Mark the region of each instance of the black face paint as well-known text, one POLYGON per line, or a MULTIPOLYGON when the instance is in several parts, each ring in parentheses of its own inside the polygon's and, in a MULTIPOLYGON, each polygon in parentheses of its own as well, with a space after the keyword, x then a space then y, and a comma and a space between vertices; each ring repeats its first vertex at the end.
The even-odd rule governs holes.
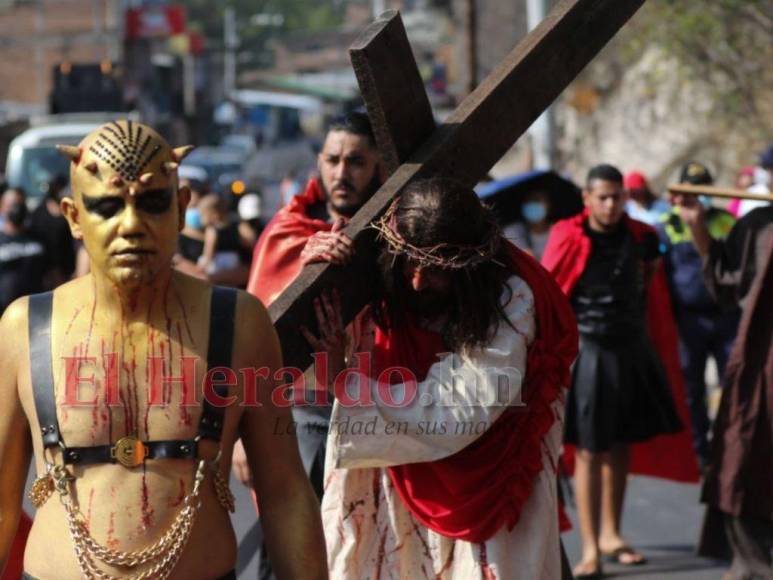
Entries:
POLYGON ((84 206, 88 212, 98 215, 106 220, 113 217, 123 210, 125 203, 122 197, 115 196, 97 197, 93 197, 82 193, 82 198, 84 206))
POLYGON ((145 191, 137 197, 136 206, 139 210, 156 215, 164 213, 170 208, 172 200, 172 190, 168 189, 158 189, 145 191))
MULTIPOLYGON (((170 189, 157 189, 147 191, 137 196, 135 204, 137 209, 149 214, 158 215, 168 211, 171 205, 172 197, 172 193, 170 189)), ((92 197, 82 193, 83 202, 87 211, 106 219, 112 218, 122 211, 126 205, 123 197, 115 196, 92 197)))

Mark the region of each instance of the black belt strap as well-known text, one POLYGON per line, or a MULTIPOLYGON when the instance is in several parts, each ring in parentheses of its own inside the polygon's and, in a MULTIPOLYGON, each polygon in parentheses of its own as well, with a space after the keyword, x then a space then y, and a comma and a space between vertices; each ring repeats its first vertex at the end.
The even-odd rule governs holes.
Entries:
MULTIPOLYGON (((196 441, 186 440, 145 441, 144 446, 147 452, 144 459, 161 459, 165 458, 180 459, 196 458, 198 454, 198 446, 196 441)), ((67 447, 64 452, 64 460, 66 464, 86 465, 108 463, 115 463, 119 460, 115 458, 112 444, 88 447, 67 447)))
MULTIPOLYGON (((44 448, 56 446, 62 442, 57 417, 51 353, 51 325, 53 292, 30 296, 28 320, 31 376, 36 411, 41 428, 44 448)), ((207 360, 208 370, 218 368, 231 368, 234 331, 234 323, 237 292, 232 288, 213 287, 211 299, 209 339, 207 360)), ((198 445, 196 439, 143 442, 147 452, 146 458, 174 458, 181 459, 197 457, 198 445)), ((64 448, 64 462, 70 464, 90 464, 115 462, 112 445, 64 448)), ((215 406, 205 396, 198 431, 199 438, 219 441, 222 433, 225 410, 223 406, 215 406)), ((213 391, 220 397, 228 396, 228 384, 214 385, 213 391)))
MULTIPOLYGON (((234 333, 234 323, 237 292, 233 288, 213 287, 210 311, 210 321, 207 362, 208 366, 208 374, 212 369, 221 368, 231 368, 234 333)), ((225 407, 212 405, 205 393, 201 418, 199 424, 199 438, 219 441, 222 433, 225 407)), ((214 393, 222 398, 228 395, 228 385, 214 385, 214 393)))
POLYGON ((28 320, 31 378, 36 410, 42 434, 44 448, 58 446, 60 439, 60 432, 56 412, 55 392, 53 386, 52 358, 51 353, 51 324, 53 292, 31 295, 29 299, 28 320))

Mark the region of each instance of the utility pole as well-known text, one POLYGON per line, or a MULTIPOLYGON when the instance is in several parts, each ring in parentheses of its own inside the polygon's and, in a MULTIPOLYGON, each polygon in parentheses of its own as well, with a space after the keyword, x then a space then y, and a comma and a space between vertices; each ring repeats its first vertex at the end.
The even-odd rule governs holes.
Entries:
POLYGON ((372 0, 372 10, 373 14, 372 15, 374 19, 378 18, 386 9, 386 5, 385 0, 372 0))
POLYGON ((239 42, 238 34, 236 24, 235 10, 231 7, 226 7, 224 11, 224 45, 225 49, 224 56, 224 93, 226 99, 232 99, 236 86, 236 52, 238 48, 239 42))
MULTIPOLYGON (((531 136, 534 168, 541 169, 550 169, 554 166, 555 158, 555 135, 554 114, 552 105, 536 120, 529 130, 531 136)), ((527 0, 527 24, 530 31, 539 25, 547 14, 547 0, 527 0)))
POLYGON ((477 86, 478 82, 478 61, 477 38, 477 0, 466 0, 466 12, 465 14, 467 39, 468 59, 468 79, 467 94, 472 93, 477 86))

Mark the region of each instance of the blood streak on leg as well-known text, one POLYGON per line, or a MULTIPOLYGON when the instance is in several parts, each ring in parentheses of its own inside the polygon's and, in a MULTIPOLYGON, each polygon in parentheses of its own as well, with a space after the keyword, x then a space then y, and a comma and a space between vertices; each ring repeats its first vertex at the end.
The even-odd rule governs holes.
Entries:
MULTIPOLYGON (((148 356, 156 357, 155 332, 150 322, 150 313, 148 313, 148 356)), ((149 400, 148 400, 145 407, 144 424, 145 432, 149 434, 149 415, 151 406, 149 400)), ((145 385, 151 385, 151 365, 146 363, 145 372, 145 385)))
POLYGON ((147 472, 146 465, 143 464, 142 469, 141 504, 141 511, 142 523, 145 529, 150 529, 153 525, 154 509, 150 506, 149 495, 149 491, 147 483, 147 472))
MULTIPOLYGON (((103 399, 104 404, 102 412, 102 416, 107 428, 108 442, 112 443, 113 439, 113 433, 112 410, 109 398, 108 392, 110 389, 110 376, 112 369, 105 366, 104 370, 105 384, 103 399)), ((106 351, 104 338, 100 338, 100 356, 99 360, 103 365, 106 360, 106 351)))
POLYGON ((95 488, 92 488, 89 492, 88 506, 87 510, 86 519, 86 525, 90 528, 92 510, 93 500, 94 498, 95 488))
MULTIPOLYGON (((180 375, 182 378, 182 397, 179 405, 180 411, 180 425, 190 426, 192 423, 192 419, 190 413, 186 404, 189 400, 190 395, 188 378, 186 375, 186 366, 183 361, 183 357, 184 351, 183 347, 182 330, 179 319, 176 323, 177 337, 180 350, 180 355, 178 359, 180 362, 180 375)), ((191 381, 195 380, 194 376, 191 381)))
POLYGON ((109 549, 116 550, 120 543, 115 537, 115 512, 110 512, 108 520, 109 522, 107 533, 106 545, 109 549))
POLYGON ((479 543, 480 551, 480 559, 481 571, 483 580, 497 580, 496 575, 489 565, 487 553, 487 548, 485 543, 479 543))
POLYGON ((65 331, 65 336, 69 335, 70 332, 75 321, 82 310, 83 310, 84 306, 79 306, 81 307, 76 308, 70 321, 65 331))
POLYGON ((184 479, 180 478, 178 481, 178 494, 175 498, 171 498, 168 506, 172 508, 180 506, 183 502, 185 498, 186 494, 186 488, 184 479))

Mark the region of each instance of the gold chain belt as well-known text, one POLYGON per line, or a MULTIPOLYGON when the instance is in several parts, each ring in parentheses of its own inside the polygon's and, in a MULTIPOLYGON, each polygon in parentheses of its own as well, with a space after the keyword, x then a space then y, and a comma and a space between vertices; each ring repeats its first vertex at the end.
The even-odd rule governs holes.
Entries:
MULTIPOLYGON (((118 579, 99 569, 96 562, 127 569, 127 572, 139 567, 151 566, 142 572, 128 577, 138 580, 163 580, 169 576, 179 560, 188 541, 201 505, 201 485, 205 478, 207 463, 211 468, 216 495, 221 506, 232 513, 236 510, 234 497, 219 468, 220 452, 214 460, 199 460, 195 473, 193 489, 183 500, 183 507, 177 515, 168 530, 153 544, 141 550, 129 552, 113 550, 101 545, 91 536, 84 518, 73 498, 70 485, 75 479, 64 465, 54 465, 47 463, 46 473, 36 479, 29 493, 30 500, 37 507, 41 507, 56 490, 59 494, 59 498, 66 511, 68 527, 82 574, 88 579, 111 580, 118 579)), ((114 447, 121 453, 120 449, 131 449, 130 457, 144 459, 142 442, 129 442, 120 447, 121 440, 114 447)))

